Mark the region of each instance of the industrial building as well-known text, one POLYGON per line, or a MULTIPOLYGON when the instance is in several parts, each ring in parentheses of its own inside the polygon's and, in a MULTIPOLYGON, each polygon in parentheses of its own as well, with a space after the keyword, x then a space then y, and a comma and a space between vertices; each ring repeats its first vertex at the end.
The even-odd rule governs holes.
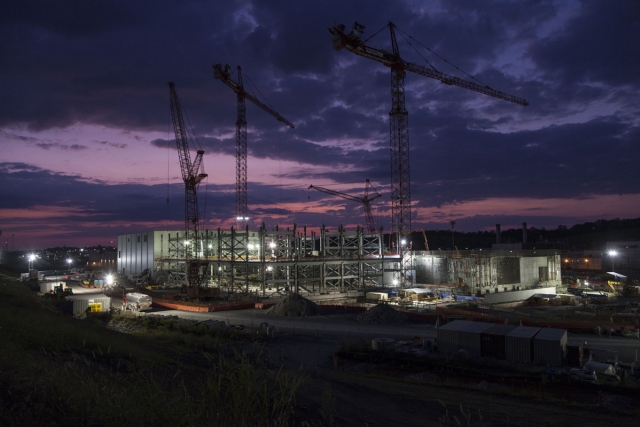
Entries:
MULTIPOLYGON (((401 255, 384 247, 384 233, 368 234, 359 226, 355 232, 347 232, 342 226, 333 232, 323 226, 318 233, 292 227, 293 228, 267 230, 263 225, 258 231, 240 230, 199 230, 198 248, 189 247, 183 230, 159 230, 118 236, 117 268, 120 275, 132 277, 149 270, 157 283, 175 286, 186 284, 186 255, 203 261, 204 286, 217 287, 226 292, 258 293, 263 295, 289 292, 317 294, 398 287, 401 255)), ((478 296, 530 289, 553 288, 561 284, 559 251, 552 250, 488 251, 411 251, 413 269, 408 274, 409 281, 416 287, 433 285, 440 288, 454 288, 456 294, 478 296)))

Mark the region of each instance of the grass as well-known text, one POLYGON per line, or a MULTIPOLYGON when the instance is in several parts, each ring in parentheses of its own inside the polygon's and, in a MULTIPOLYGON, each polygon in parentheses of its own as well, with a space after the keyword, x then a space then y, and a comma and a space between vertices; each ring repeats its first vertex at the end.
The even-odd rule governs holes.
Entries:
POLYGON ((224 426, 287 426, 291 423, 296 393, 302 381, 300 376, 255 366, 241 354, 227 358, 209 353, 219 344, 237 339, 235 334, 204 327, 145 321, 150 332, 138 332, 135 336, 104 329, 107 318, 91 317, 83 322, 57 312, 52 302, 36 295, 22 283, 0 279, 0 426, 49 425, 119 426, 123 425, 224 426))

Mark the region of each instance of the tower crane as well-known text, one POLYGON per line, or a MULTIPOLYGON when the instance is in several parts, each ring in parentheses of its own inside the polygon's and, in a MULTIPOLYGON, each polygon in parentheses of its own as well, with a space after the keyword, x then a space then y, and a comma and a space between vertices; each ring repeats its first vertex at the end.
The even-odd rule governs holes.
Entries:
POLYGON ((223 69, 221 64, 213 65, 215 79, 219 79, 236 93, 237 97, 236 145, 236 222, 239 228, 248 222, 247 210, 248 212, 247 179, 247 132, 246 109, 245 99, 247 99, 274 117, 279 121, 294 129, 295 126, 275 111, 244 90, 241 67, 237 66, 238 78, 237 82, 231 79, 230 69, 229 65, 225 65, 223 69))
POLYGON ((185 257, 188 288, 186 293, 190 296, 199 296, 202 279, 201 269, 202 263, 197 254, 198 246, 198 210, 197 187, 202 180, 206 178, 207 174, 199 173, 202 162, 204 151, 198 149, 193 162, 191 161, 188 138, 182 113, 182 107, 173 82, 169 82, 170 94, 171 115, 179 157, 182 176, 185 187, 185 257))
POLYGON ((364 194, 362 198, 333 190, 321 187, 310 185, 308 189, 313 189, 328 194, 337 196, 345 199, 362 203, 364 208, 368 234, 373 234, 377 232, 377 226, 374 218, 372 214, 370 203, 374 200, 382 196, 382 195, 377 192, 368 179, 366 179, 364 194), (370 187, 376 193, 373 197, 369 197, 369 191, 370 187))
MULTIPOLYGON (((366 27, 356 22, 351 32, 346 34, 344 24, 335 25, 328 30, 331 35, 334 49, 339 50, 344 48, 355 54, 381 63, 391 69, 391 90, 392 104, 390 114, 391 188, 392 220, 391 232, 396 234, 396 240, 399 244, 411 230, 410 161, 408 115, 405 105, 405 91, 404 82, 407 71, 438 80, 445 84, 457 86, 523 106, 530 105, 526 100, 494 89, 490 87, 445 74, 432 67, 427 67, 406 61, 401 58, 396 39, 395 26, 392 22, 388 23, 391 38, 392 52, 366 45, 360 37, 366 27)), ((409 279, 408 275, 411 269, 411 256, 402 256, 400 286, 407 286, 409 279)))

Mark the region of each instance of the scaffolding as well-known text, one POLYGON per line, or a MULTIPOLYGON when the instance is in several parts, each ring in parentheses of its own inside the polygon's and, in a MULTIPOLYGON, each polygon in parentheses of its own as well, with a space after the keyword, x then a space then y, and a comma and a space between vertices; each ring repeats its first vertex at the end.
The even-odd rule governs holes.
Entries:
POLYGON ((295 224, 292 228, 281 229, 277 226, 269 231, 263 223, 258 231, 250 231, 248 226, 240 230, 234 229, 200 230, 199 248, 189 248, 180 233, 168 234, 168 242, 161 241, 161 248, 167 247, 166 253, 161 249, 154 258, 154 268, 156 275, 167 277, 168 285, 178 287, 186 283, 186 250, 190 251, 191 258, 202 260, 203 287, 213 287, 229 294, 238 294, 262 296, 295 293, 319 294, 342 293, 390 286, 394 283, 385 283, 385 272, 397 272, 400 268, 400 257, 385 253, 382 227, 377 233, 369 234, 358 225, 356 232, 349 233, 340 225, 336 231, 331 231, 323 225, 319 234, 304 227, 300 231, 295 224))

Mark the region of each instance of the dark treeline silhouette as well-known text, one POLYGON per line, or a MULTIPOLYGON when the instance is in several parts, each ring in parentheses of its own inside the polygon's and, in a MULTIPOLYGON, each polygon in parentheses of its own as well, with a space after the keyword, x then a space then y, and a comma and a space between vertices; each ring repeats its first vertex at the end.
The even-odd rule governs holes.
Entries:
MULTIPOLYGON (((604 248, 607 241, 627 241, 640 240, 640 218, 624 219, 600 220, 579 224, 569 227, 561 225, 554 229, 537 228, 533 226, 527 226, 527 248, 555 248, 565 250, 600 250, 604 248)), ((458 250, 485 249, 491 248, 496 241, 495 229, 491 231, 465 232, 454 231, 454 243, 458 250)), ((430 250, 452 250, 452 231, 448 230, 426 230, 427 237, 430 250)), ((501 243, 522 243, 522 228, 501 230, 501 243)), ((414 250, 424 250, 424 240, 421 232, 412 232, 412 242, 414 250)))

